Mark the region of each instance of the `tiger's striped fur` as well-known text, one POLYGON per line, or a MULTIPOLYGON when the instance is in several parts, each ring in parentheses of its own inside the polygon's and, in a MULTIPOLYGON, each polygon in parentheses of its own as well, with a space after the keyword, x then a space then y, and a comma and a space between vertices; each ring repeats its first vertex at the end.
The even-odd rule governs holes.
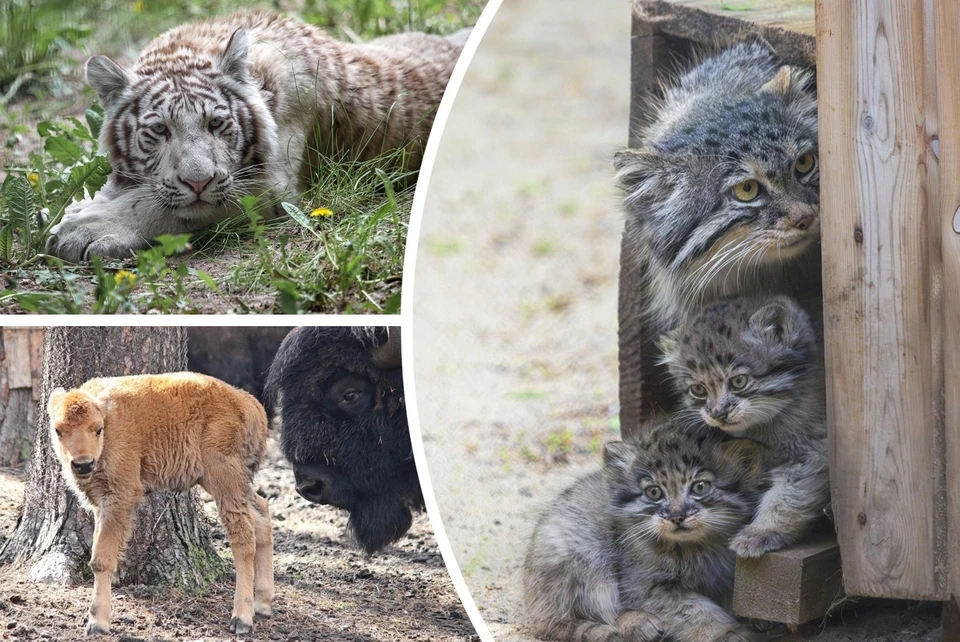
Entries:
POLYGON ((440 99, 464 43, 464 32, 447 38, 419 33, 398 34, 359 44, 340 42, 313 26, 263 10, 180 26, 159 36, 142 53, 130 72, 103 56, 94 56, 87 62, 87 80, 99 94, 106 113, 100 146, 109 153, 113 170, 104 188, 93 199, 72 205, 55 229, 48 251, 70 261, 87 260, 91 255, 126 256, 160 234, 191 232, 235 214, 239 195, 265 195, 271 206, 268 215, 280 214, 279 201, 292 198, 320 154, 366 159, 400 148, 407 150, 407 166, 416 169, 440 99))

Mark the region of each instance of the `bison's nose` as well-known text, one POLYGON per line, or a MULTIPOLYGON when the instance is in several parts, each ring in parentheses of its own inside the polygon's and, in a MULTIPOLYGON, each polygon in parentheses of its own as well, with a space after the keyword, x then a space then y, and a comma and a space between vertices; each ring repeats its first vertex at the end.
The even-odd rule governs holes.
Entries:
POLYGON ((311 502, 319 504, 332 504, 331 492, 333 485, 333 478, 325 468, 320 466, 303 465, 294 467, 296 490, 302 497, 311 502))
POLYGON ((75 459, 71 463, 71 467, 75 474, 79 476, 86 476, 92 473, 96 461, 93 458, 88 457, 75 459))
POLYGON ((205 187, 212 179, 212 176, 204 179, 197 181, 185 178, 179 179, 184 183, 191 187, 194 192, 199 195, 202 193, 205 187))

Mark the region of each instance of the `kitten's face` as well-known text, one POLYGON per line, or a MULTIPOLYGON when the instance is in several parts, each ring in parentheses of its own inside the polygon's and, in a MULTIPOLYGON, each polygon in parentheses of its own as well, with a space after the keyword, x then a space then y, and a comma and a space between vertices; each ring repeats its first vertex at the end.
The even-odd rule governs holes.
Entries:
POLYGON ((605 473, 612 484, 614 508, 618 517, 630 523, 623 537, 649 539, 670 543, 707 543, 732 536, 740 526, 748 521, 753 510, 748 485, 744 483, 745 470, 752 467, 741 461, 731 467, 725 446, 716 439, 703 437, 700 441, 689 433, 675 431, 661 440, 636 447, 619 442, 608 444, 605 453, 605 473))
POLYGON ((714 88, 704 88, 715 93, 699 100, 668 101, 661 122, 642 150, 622 152, 616 160, 627 192, 626 206, 644 218, 653 256, 659 264, 697 289, 718 279, 724 279, 761 264, 781 262, 801 254, 819 239, 819 184, 816 105, 810 73, 784 67, 759 81, 751 91, 732 91, 729 96, 714 88))
POLYGON ((811 367, 815 341, 812 327, 806 313, 790 299, 777 297, 766 302, 757 303, 744 299, 709 306, 687 325, 670 333, 661 342, 662 362, 668 365, 673 383, 690 418, 699 419, 734 436, 742 436, 746 430, 769 423, 799 395, 804 393, 805 377, 811 367))

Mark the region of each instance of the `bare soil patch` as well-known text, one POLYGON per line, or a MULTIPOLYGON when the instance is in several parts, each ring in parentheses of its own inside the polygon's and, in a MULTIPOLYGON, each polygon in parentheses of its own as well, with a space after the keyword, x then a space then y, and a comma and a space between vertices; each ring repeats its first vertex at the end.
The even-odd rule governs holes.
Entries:
MULTIPOLYGON (((426 515, 418 516, 409 534, 384 552, 367 558, 345 534, 346 514, 333 508, 311 505, 295 493, 292 471, 271 438, 265 467, 256 478, 258 488, 270 501, 274 529, 276 589, 273 618, 256 620, 252 640, 373 642, 402 640, 433 641, 465 641, 477 639, 449 578, 426 515)), ((117 642, 176 640, 209 642, 240 639, 227 632, 234 587, 232 573, 199 596, 164 587, 122 586, 113 589, 112 635, 102 639, 117 642)), ((0 568, 0 640, 81 640, 93 583, 65 587, 31 582, 23 569, 0 568)), ((23 490, 24 473, 6 469, 0 472, 0 546, 13 531, 23 490)), ((221 526, 217 522, 213 528, 219 553, 229 560, 229 549, 221 526)), ((215 520, 215 508, 210 497, 204 497, 204 509, 215 520)))

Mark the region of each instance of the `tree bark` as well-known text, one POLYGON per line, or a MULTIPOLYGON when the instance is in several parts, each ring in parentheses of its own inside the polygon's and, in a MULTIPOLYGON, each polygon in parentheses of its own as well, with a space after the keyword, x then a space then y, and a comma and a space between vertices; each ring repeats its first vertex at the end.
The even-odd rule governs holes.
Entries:
POLYGON ((42 332, 39 328, 7 328, 0 331, 0 466, 20 467, 30 459, 35 435, 36 423, 36 394, 35 382, 39 361, 39 351, 42 332))
MULTIPOLYGON (((158 373, 185 370, 187 334, 183 328, 157 327, 56 327, 47 329, 44 339, 43 381, 31 470, 16 530, 0 553, 0 561, 29 566, 31 579, 62 584, 91 578, 88 564, 91 554, 93 519, 63 480, 60 463, 51 449, 46 403, 52 390, 57 387, 74 388, 95 377, 158 373)), ((142 502, 137 511, 131 540, 117 574, 116 582, 175 585, 187 591, 199 590, 222 575, 227 567, 211 546, 208 522, 202 514, 195 491, 187 493, 155 492, 142 502)))

